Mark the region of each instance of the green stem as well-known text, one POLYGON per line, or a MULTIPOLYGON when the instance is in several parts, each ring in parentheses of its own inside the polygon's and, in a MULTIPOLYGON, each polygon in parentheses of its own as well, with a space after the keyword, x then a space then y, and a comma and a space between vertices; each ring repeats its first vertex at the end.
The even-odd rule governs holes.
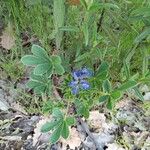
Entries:
POLYGON ((65 117, 64 117, 66 120, 67 114, 69 109, 70 101, 68 101, 67 105, 66 114, 65 112, 65 117))

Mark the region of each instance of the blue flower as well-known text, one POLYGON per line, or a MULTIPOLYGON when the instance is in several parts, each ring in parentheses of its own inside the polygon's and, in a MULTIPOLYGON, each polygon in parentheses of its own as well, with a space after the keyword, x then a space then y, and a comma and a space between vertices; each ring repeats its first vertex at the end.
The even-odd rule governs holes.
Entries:
POLYGON ((90 86, 89 82, 85 81, 86 80, 82 80, 80 81, 81 89, 86 90, 90 88, 90 86))
POLYGON ((85 67, 80 70, 77 70, 72 73, 72 75, 75 80, 88 78, 92 76, 93 76, 93 75, 92 71, 88 69, 85 67))
POLYGON ((93 72, 85 67, 85 68, 82 69, 82 77, 84 78, 88 78, 93 76, 93 72))
POLYGON ((74 80, 70 82, 69 85, 70 87, 74 87, 78 85, 78 81, 74 81, 74 80))
POLYGON ((76 86, 72 88, 72 94, 75 95, 79 93, 79 86, 76 86))
POLYGON ((88 81, 84 80, 92 76, 93 75, 92 71, 86 68, 82 68, 82 69, 74 71, 72 74, 73 79, 69 84, 69 88, 70 86, 72 90, 72 94, 76 95, 77 94, 78 94, 80 89, 85 90, 86 90, 90 89, 90 85, 88 81))

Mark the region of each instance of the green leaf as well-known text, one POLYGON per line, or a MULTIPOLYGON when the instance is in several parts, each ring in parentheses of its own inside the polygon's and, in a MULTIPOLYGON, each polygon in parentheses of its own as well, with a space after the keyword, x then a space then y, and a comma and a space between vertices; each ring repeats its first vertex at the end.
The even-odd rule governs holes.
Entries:
POLYGON ((43 104, 42 111, 45 113, 52 113, 54 103, 53 105, 52 101, 49 100, 47 101, 43 104))
POLYGON ((45 85, 42 85, 38 86, 34 88, 34 92, 37 94, 40 94, 45 93, 46 89, 46 86, 45 85))
POLYGON ((113 108, 111 100, 109 99, 106 106, 109 110, 113 110, 111 109, 113 108))
POLYGON ((99 8, 99 3, 94 3, 89 7, 88 11, 91 13, 99 11, 100 7, 99 8))
POLYGON ((63 114, 60 110, 59 108, 54 108, 53 110, 53 114, 52 115, 57 118, 63 119, 64 115, 63 114))
POLYGON ((100 97, 99 102, 103 102, 108 100, 109 99, 109 95, 104 95, 100 97))
POLYGON ((83 105, 81 112, 81 113, 86 119, 89 118, 89 111, 88 107, 84 106, 83 105))
POLYGON ((69 126, 76 124, 75 123, 75 118, 70 116, 66 118, 66 122, 68 125, 69 126))
POLYGON ((86 22, 83 26, 83 28, 82 28, 85 40, 85 46, 87 46, 89 42, 89 33, 88 24, 86 22))
POLYGON ((99 7, 107 9, 113 8, 114 9, 119 9, 119 8, 116 4, 108 3, 101 3, 100 2, 99 7))
POLYGON ((47 122, 42 126, 41 131, 42 132, 44 133, 49 131, 55 128, 56 126, 57 125, 61 122, 59 121, 55 121, 51 122, 47 122))
POLYGON ((106 70, 105 72, 101 72, 97 77, 98 79, 102 81, 107 79, 108 77, 108 72, 106 70))
POLYGON ((86 9, 87 9, 87 4, 85 0, 80 0, 82 6, 86 9))
POLYGON ((61 134, 62 129, 63 125, 62 127, 63 123, 57 127, 52 134, 50 138, 50 140, 51 144, 52 144, 56 143, 59 139, 61 134))
POLYGON ((65 1, 63 0, 54 0, 53 3, 53 13, 54 23, 55 31, 57 32, 55 37, 56 41, 56 45, 57 49, 60 49, 61 44, 63 37, 63 31, 60 31, 59 28, 64 26, 65 12, 65 1))
POLYGON ((30 88, 32 88, 30 89, 34 88, 38 86, 41 86, 41 83, 36 81, 30 80, 29 80, 26 85, 30 88))
POLYGON ((115 100, 119 100, 117 99, 121 98, 122 94, 121 91, 116 90, 118 91, 114 91, 111 93, 111 97, 115 100))
POLYGON ((61 129, 61 134, 64 139, 67 139, 69 135, 69 128, 66 122, 67 121, 64 121, 62 131, 61 129))
POLYGON ((37 45, 32 45, 31 51, 35 56, 43 59, 48 60, 49 58, 46 51, 41 47, 37 45))
POLYGON ((61 64, 61 60, 60 56, 56 55, 54 55, 51 57, 53 64, 61 64))
POLYGON ((45 73, 52 68, 52 64, 50 63, 42 63, 44 64, 40 64, 35 67, 34 72, 35 75, 41 75, 45 73))
POLYGON ((145 15, 143 16, 148 15, 150 16, 150 7, 139 7, 139 8, 134 10, 133 12, 132 10, 132 14, 139 15, 145 15))
POLYGON ((108 62, 104 61, 100 64, 100 65, 98 69, 97 70, 96 74, 98 75, 102 75, 101 74, 108 71, 109 67, 109 66, 108 62))
POLYGON ((47 82, 47 79, 46 81, 45 76, 41 75, 36 75, 32 72, 30 76, 31 79, 34 80, 35 80, 39 82, 45 82, 43 81, 47 82))
POLYGON ((109 80, 105 80, 103 83, 103 91, 107 93, 109 93, 111 90, 111 84, 109 80))
POLYGON ((21 60, 25 65, 37 65, 34 69, 34 74, 38 75, 42 75, 46 73, 47 73, 48 77, 49 76, 52 74, 52 70, 53 68, 51 60, 48 56, 45 50, 39 46, 37 45, 33 45, 31 50, 34 55, 28 55, 24 56, 21 60))
POLYGON ((131 80, 127 81, 127 82, 122 84, 117 90, 124 91, 129 89, 135 86, 136 86, 137 82, 133 80, 131 80))
POLYGON ((134 42, 137 43, 141 42, 141 41, 149 35, 150 35, 150 27, 148 28, 146 28, 141 34, 137 36, 134 42))
POLYGON ((130 78, 130 68, 129 70, 130 66, 129 68, 129 62, 128 64, 125 60, 124 62, 124 66, 123 66, 127 80, 128 79, 130 78))
POLYGON ((21 60, 24 65, 30 65, 28 66, 37 65, 43 63, 47 62, 46 61, 42 59, 39 59, 39 58, 32 55, 27 55, 23 57, 22 56, 21 60))
POLYGON ((82 115, 86 118, 90 117, 89 116, 89 106, 88 105, 84 105, 83 102, 79 101, 81 100, 76 99, 74 103, 75 103, 77 111, 78 116, 79 115, 82 115))
POLYGON ((65 71, 62 65, 58 64, 56 64, 54 65, 55 73, 57 73, 58 75, 62 75, 66 72, 65 71))
POLYGON ((137 87, 135 87, 133 88, 137 97, 142 101, 144 100, 144 97, 143 96, 137 87))
POLYGON ((51 89, 51 83, 49 79, 46 75, 40 76, 42 75, 36 75, 32 73, 30 77, 30 79, 27 83, 27 86, 32 89, 33 89, 36 94, 46 93, 50 93, 51 89))

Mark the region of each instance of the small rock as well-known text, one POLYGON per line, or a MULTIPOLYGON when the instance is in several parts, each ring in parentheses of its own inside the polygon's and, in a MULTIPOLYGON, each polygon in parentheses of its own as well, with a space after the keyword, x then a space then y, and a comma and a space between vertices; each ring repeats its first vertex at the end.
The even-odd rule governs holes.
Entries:
POLYGON ((3 102, 0 98, 0 110, 5 111, 7 111, 9 108, 8 104, 4 101, 3 102))
POLYGON ((150 92, 147 92, 144 96, 144 100, 146 101, 150 101, 150 92))
POLYGON ((125 150, 125 149, 121 147, 117 144, 115 143, 111 143, 113 144, 107 144, 108 149, 107 147, 106 150, 125 150))
POLYGON ((139 87, 140 91, 143 92, 149 92, 150 90, 148 86, 147 85, 143 85, 139 87))

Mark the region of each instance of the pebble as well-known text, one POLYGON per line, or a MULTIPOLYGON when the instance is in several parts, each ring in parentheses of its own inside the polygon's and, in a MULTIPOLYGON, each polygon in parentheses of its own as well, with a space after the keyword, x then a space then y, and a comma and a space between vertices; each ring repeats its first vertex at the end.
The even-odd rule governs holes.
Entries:
POLYGON ((150 92, 147 92, 144 96, 144 100, 146 101, 150 101, 150 92))

